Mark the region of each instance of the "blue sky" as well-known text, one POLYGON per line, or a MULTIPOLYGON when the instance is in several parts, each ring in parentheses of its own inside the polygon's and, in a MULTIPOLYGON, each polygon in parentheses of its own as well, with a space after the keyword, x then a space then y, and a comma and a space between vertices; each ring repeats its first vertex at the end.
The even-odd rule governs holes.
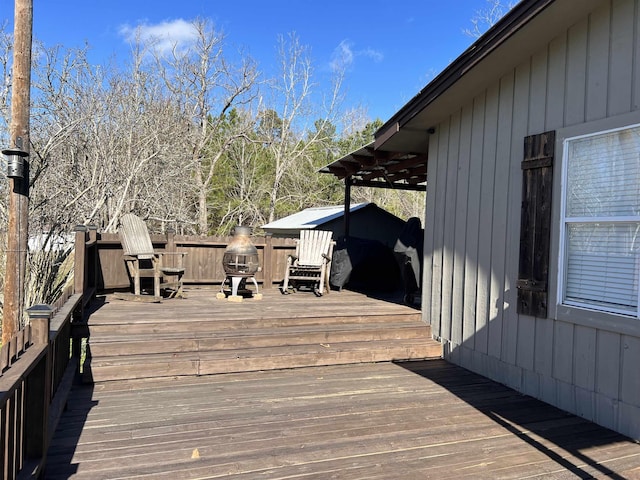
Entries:
MULTIPOLYGON (((370 117, 386 120, 407 102, 475 40, 462 32, 471 26, 471 19, 477 11, 486 8, 487 0, 457 0, 446 2, 439 0, 246 0, 242 1, 226 0, 34 0, 34 36, 49 46, 61 44, 67 47, 81 47, 86 42, 91 46, 91 62, 106 63, 114 54, 119 60, 128 58, 127 29, 142 25, 149 28, 163 28, 178 34, 183 23, 198 17, 208 18, 226 34, 226 44, 231 48, 242 47, 257 60, 260 69, 267 74, 276 64, 277 36, 295 32, 303 45, 309 46, 316 72, 328 71, 331 62, 338 54, 349 60, 346 89, 348 105, 365 107, 370 117)), ((0 17, 8 22, 7 30, 13 29, 13 1, 1 0, 0 17)))

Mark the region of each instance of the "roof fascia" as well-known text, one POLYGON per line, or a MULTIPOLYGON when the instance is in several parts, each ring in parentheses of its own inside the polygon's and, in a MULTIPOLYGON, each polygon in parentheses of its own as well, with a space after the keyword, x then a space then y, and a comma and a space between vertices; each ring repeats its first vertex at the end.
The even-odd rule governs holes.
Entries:
POLYGON ((455 83, 464 75, 532 19, 557 0, 532 0, 520 2, 506 15, 474 43, 411 100, 378 129, 375 135, 374 147, 378 148, 396 134, 408 122, 455 83))

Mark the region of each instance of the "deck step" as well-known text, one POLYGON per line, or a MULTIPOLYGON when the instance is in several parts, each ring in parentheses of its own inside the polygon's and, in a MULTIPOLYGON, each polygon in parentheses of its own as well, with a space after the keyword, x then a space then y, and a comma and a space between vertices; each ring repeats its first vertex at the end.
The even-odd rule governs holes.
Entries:
POLYGON ((316 326, 304 328, 283 328, 275 332, 271 329, 257 329, 241 331, 234 330, 230 331, 204 332, 190 333, 176 332, 159 335, 133 335, 128 337, 100 335, 92 338, 90 349, 93 356, 98 357, 124 355, 139 355, 159 353, 198 352, 264 347, 363 341, 373 341, 403 339, 422 339, 430 335, 430 328, 426 325, 418 323, 392 323, 387 325, 373 324, 343 325, 330 330, 323 326, 316 326))
POLYGON ((321 297, 297 295, 284 296, 268 291, 261 302, 249 301, 237 304, 215 300, 215 295, 205 291, 195 291, 185 299, 161 304, 141 304, 105 298, 104 306, 91 315, 88 326, 89 334, 85 379, 94 382, 146 378, 216 374, 329 365, 441 358, 442 346, 432 338, 430 327, 423 322, 421 312, 412 308, 347 292, 321 297))
POLYGON ((360 315, 295 316, 259 318, 209 318, 195 319, 183 318, 169 321, 152 317, 146 318, 136 317, 135 323, 128 323, 126 317, 119 322, 111 321, 107 323, 94 322, 90 325, 92 338, 111 334, 122 335, 123 329, 130 335, 157 334, 170 334, 182 331, 187 331, 192 333, 218 331, 228 331, 254 329, 320 326, 325 328, 334 325, 370 324, 375 323, 385 324, 394 323, 421 322, 421 313, 403 314, 387 314, 379 312, 360 315))
POLYGON ((423 339, 395 339, 397 340, 348 342, 296 345, 201 352, 177 352, 170 355, 156 354, 102 357, 92 361, 89 374, 94 382, 138 378, 203 375, 332 365, 441 358, 441 345, 434 341, 427 342, 423 339))

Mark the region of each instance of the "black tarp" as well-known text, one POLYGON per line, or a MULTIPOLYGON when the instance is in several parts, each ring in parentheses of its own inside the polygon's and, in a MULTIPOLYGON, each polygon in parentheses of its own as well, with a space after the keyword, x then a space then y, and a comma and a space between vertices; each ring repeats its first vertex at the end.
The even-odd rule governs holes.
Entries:
POLYGON ((395 257, 399 267, 402 280, 404 287, 405 297, 415 296, 421 289, 424 232, 421 226, 421 222, 417 217, 413 217, 408 220, 397 241, 393 249, 395 257))
POLYGON ((330 283, 337 288, 348 287, 355 290, 374 291, 383 291, 387 292, 398 290, 402 286, 399 268, 392 251, 382 243, 377 241, 353 237, 342 237, 337 242, 333 252, 330 279, 330 283))

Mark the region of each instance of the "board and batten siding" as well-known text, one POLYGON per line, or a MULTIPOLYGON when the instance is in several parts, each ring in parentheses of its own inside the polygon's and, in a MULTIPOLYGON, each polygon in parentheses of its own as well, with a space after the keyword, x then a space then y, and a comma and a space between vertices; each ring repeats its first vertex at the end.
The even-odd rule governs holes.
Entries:
POLYGON ((640 320, 602 321, 589 312, 569 318, 557 304, 558 255, 563 131, 591 125, 606 125, 609 120, 640 124, 640 0, 609 1, 549 43, 545 49, 532 55, 438 125, 430 137, 425 231, 424 320, 431 324, 435 336, 442 338, 446 359, 553 405, 640 440, 640 320), (517 314, 523 146, 525 136, 556 131, 551 239, 548 319, 517 314))

